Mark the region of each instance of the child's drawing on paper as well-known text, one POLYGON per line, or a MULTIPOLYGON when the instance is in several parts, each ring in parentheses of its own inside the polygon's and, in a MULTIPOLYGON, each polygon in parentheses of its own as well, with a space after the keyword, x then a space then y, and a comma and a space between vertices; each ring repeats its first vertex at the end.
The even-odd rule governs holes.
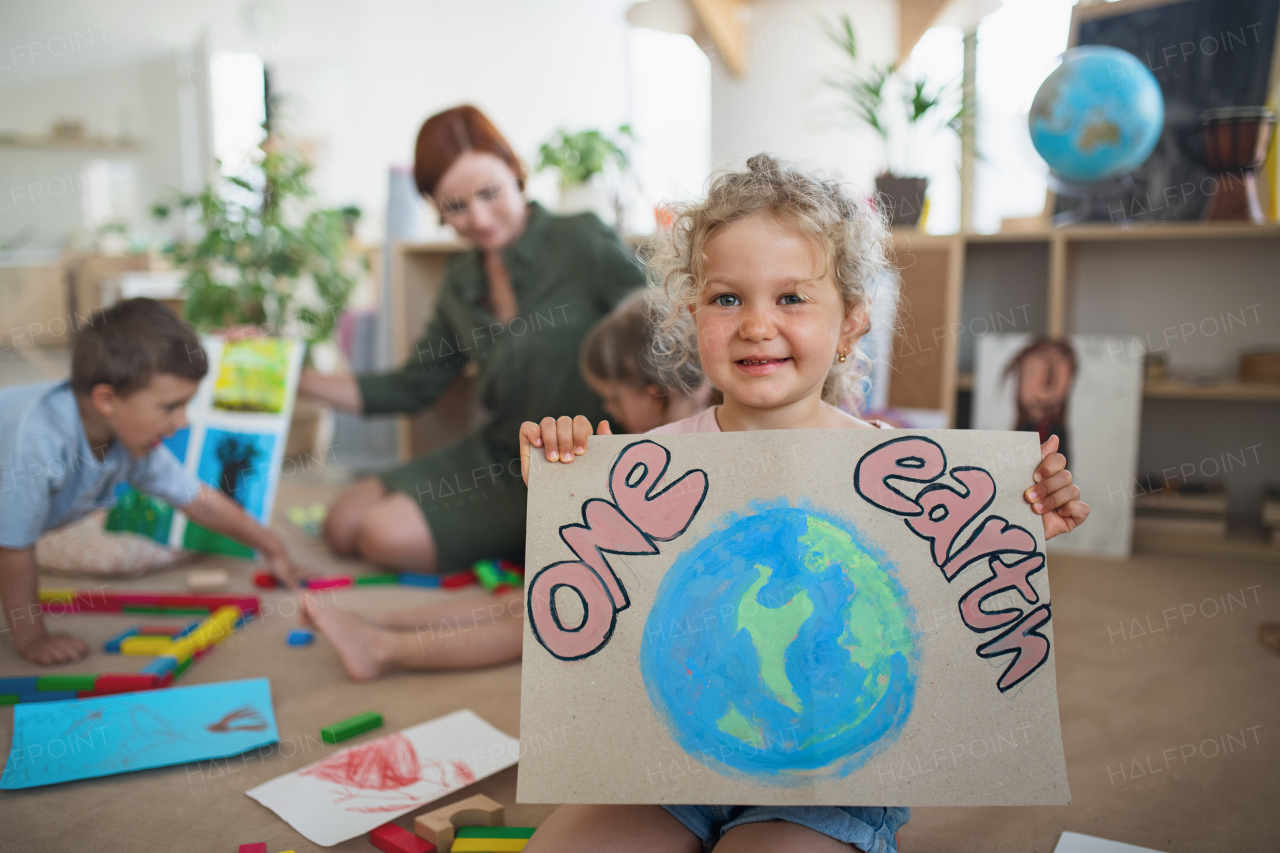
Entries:
MULTIPOLYGON (((206 432, 196 472, 199 479, 227 495, 258 520, 266 522, 270 464, 277 439, 275 434, 242 432, 210 427, 206 432)), ((252 558, 252 549, 189 522, 183 534, 183 548, 246 558, 252 558)))
POLYGON ((213 392, 213 408, 222 410, 278 414, 284 410, 290 372, 291 348, 297 344, 287 339, 275 338, 250 338, 243 340, 228 342, 222 352, 213 392))
POLYGON ((730 514, 719 529, 680 556, 665 577, 646 623, 640 666, 651 702, 671 735, 691 755, 709 757, 722 771, 733 769, 779 784, 810 783, 815 775, 847 775, 892 741, 911 713, 918 661, 913 613, 891 563, 864 539, 851 522, 781 502, 760 503, 742 514, 730 514))
POLYGON ((301 771, 299 775, 313 777, 333 784, 333 804, 358 813, 399 812, 424 802, 421 789, 410 793, 410 788, 421 785, 427 787, 429 800, 476 781, 476 774, 464 759, 456 758, 445 761, 430 758, 420 759, 412 742, 399 732, 371 742, 355 746, 301 771))

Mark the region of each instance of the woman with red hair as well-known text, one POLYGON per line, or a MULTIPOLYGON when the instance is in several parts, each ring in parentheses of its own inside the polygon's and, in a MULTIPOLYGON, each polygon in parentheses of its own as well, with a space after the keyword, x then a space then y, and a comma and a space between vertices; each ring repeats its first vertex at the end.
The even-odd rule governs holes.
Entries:
POLYGON ((519 423, 566 410, 603 418, 601 403, 576 370, 580 345, 591 326, 644 281, 642 272, 616 234, 592 214, 559 218, 523 196, 524 172, 510 145, 478 108, 461 105, 428 118, 417 137, 414 171, 417 187, 459 235, 475 247, 450 259, 433 316, 408 363, 395 372, 350 378, 304 373, 299 390, 339 408, 368 415, 416 412, 433 404, 465 368, 475 369, 480 395, 491 420, 455 444, 347 487, 330 509, 323 528, 327 543, 338 554, 359 556, 395 570, 429 573, 457 571, 487 557, 523 562, 526 491, 520 474, 518 437, 519 423))

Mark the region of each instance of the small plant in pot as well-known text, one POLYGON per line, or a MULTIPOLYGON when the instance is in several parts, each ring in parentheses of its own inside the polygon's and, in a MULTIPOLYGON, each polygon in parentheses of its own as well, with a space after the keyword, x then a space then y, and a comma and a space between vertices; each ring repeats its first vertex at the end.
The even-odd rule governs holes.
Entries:
POLYGON ((193 216, 196 236, 176 240, 163 250, 175 266, 187 272, 182 291, 186 320, 203 332, 252 324, 268 335, 290 335, 314 344, 330 339, 364 271, 364 259, 351 248, 351 232, 360 214, 358 208, 324 209, 312 204, 311 167, 297 151, 274 137, 267 137, 257 166, 242 176, 221 177, 197 194, 176 194, 152 206, 152 215, 162 220, 184 212, 193 216))
POLYGON ((629 165, 629 158, 624 144, 634 138, 630 126, 622 124, 613 138, 597 130, 585 130, 573 134, 562 128, 540 146, 535 171, 556 170, 559 176, 560 198, 559 212, 566 214, 587 211, 594 212, 607 222, 616 223, 620 206, 618 187, 611 198, 601 182, 608 178, 614 178, 614 183, 620 185, 629 165))
POLYGON ((878 135, 885 150, 885 170, 876 177, 877 196, 887 209, 892 226, 918 226, 923 210, 928 183, 922 161, 927 143, 935 134, 945 131, 961 133, 965 116, 952 82, 932 89, 926 78, 912 78, 892 65, 865 65, 859 60, 855 33, 849 15, 842 15, 837 25, 823 19, 822 26, 829 40, 841 51, 849 66, 842 77, 824 81, 825 85, 841 95, 842 111, 858 125, 868 127, 878 135))

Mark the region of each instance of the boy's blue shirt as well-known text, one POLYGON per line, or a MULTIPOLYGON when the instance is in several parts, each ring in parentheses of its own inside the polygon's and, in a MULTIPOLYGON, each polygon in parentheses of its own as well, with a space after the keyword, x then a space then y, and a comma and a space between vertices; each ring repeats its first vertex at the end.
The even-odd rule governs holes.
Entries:
POLYGON ((185 472, 174 454, 162 444, 142 459, 136 459, 117 441, 112 442, 99 462, 89 446, 69 381, 30 384, 0 389, 0 547, 19 550, 31 547, 42 533, 68 524, 97 509, 114 505, 116 487, 125 481, 143 492, 161 498, 179 507, 198 496, 199 481, 185 472))

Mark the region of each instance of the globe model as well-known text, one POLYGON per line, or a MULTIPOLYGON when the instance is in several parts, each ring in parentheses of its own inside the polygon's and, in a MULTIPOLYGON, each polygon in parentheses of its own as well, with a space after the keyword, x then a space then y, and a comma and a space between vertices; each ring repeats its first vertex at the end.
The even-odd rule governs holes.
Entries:
POLYGON ((895 740, 913 708, 918 657, 914 615, 888 561, 863 542, 855 526, 817 511, 767 503, 748 515, 734 516, 677 559, 661 583, 641 641, 641 671, 654 710, 671 735, 690 756, 721 771, 785 786, 848 774, 895 740))
POLYGON ((1087 184, 1111 178, 1139 167, 1150 155, 1162 132, 1164 121, 1164 101, 1159 85, 1150 70, 1136 56, 1114 47, 1091 46, 1068 51, 1060 65, 1043 82, 1033 100, 1029 116, 1030 137, 1035 148, 1057 175, 1068 182, 1087 184))

